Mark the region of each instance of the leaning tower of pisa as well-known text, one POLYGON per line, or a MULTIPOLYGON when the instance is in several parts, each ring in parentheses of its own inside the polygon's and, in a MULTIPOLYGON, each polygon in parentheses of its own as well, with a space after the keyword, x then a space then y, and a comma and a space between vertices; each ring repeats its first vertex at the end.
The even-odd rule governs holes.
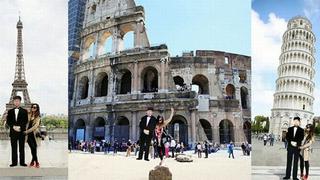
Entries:
POLYGON ((290 19, 287 25, 287 29, 283 36, 283 43, 281 49, 281 54, 279 58, 278 77, 276 81, 276 91, 274 94, 274 98, 272 112, 270 120, 270 133, 274 133, 278 138, 278 135, 282 136, 282 134, 287 128, 291 126, 293 117, 297 116, 301 118, 301 125, 303 128, 306 124, 311 122, 313 115, 313 102, 314 100, 313 93, 315 85, 314 80, 315 72, 314 68, 315 62, 315 49, 314 45, 316 39, 312 31, 312 24, 307 18, 299 16, 290 19))

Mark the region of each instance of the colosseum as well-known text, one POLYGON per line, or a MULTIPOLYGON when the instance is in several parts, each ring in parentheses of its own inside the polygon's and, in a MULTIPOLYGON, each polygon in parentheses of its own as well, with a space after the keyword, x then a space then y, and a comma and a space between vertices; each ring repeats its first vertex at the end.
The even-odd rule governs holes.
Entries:
POLYGON ((139 121, 145 114, 147 107, 153 107, 155 115, 163 115, 168 118, 170 111, 170 107, 174 107, 176 112, 168 127, 168 132, 178 141, 183 142, 191 147, 198 141, 208 140, 213 143, 226 143, 232 140, 238 144, 250 140, 251 116, 251 58, 248 56, 219 51, 207 50, 200 50, 185 52, 180 56, 171 57, 166 44, 150 46, 145 26, 145 19, 144 8, 136 5, 133 0, 124 0, 119 2, 114 0, 104 1, 88 0, 86 6, 85 17, 81 34, 81 44, 79 58, 74 68, 74 83, 73 98, 70 104, 69 135, 71 140, 105 140, 113 142, 115 139, 136 141, 139 137, 139 121), (125 41, 129 33, 133 37, 132 47, 127 47, 125 41))

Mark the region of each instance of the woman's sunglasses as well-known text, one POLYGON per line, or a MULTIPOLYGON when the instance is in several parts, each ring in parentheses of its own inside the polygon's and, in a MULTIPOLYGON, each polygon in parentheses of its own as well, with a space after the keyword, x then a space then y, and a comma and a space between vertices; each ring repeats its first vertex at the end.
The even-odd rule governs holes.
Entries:
POLYGON ((37 109, 38 107, 37 106, 33 106, 32 109, 37 109))

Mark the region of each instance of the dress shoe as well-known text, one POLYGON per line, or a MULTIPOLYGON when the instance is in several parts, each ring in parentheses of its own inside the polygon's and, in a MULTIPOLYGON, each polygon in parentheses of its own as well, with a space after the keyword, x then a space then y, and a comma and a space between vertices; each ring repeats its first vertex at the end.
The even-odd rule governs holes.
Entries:
POLYGON ((142 160, 142 158, 136 158, 136 160, 142 160))
POLYGON ((10 167, 14 167, 18 165, 17 164, 11 164, 10 167))
POLYGON ((283 177, 284 180, 290 179, 290 177, 283 177))
POLYGON ((25 167, 27 167, 27 164, 23 163, 21 164, 20 165, 20 166, 25 167))
POLYGON ((143 159, 146 161, 151 161, 148 159, 143 159))
POLYGON ((35 166, 36 168, 40 168, 40 166, 39 162, 36 162, 35 166))

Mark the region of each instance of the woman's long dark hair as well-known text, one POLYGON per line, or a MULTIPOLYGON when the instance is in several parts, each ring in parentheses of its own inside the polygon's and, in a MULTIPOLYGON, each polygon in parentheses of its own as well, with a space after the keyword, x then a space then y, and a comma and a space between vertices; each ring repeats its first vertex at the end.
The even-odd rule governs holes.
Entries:
POLYGON ((315 133, 315 129, 313 125, 311 124, 307 124, 306 129, 309 128, 309 131, 307 131, 308 135, 306 138, 306 141, 309 141, 314 137, 315 133))
POLYGON ((164 117, 159 115, 157 117, 157 125, 161 125, 164 124, 164 117), (162 123, 158 122, 161 120, 159 119, 162 119, 162 123))
POLYGON ((31 106, 31 112, 30 110, 31 118, 33 116, 35 118, 40 117, 40 107, 37 103, 33 103, 31 106), (33 106, 37 106, 37 110, 34 112, 33 113, 32 108, 33 106))

